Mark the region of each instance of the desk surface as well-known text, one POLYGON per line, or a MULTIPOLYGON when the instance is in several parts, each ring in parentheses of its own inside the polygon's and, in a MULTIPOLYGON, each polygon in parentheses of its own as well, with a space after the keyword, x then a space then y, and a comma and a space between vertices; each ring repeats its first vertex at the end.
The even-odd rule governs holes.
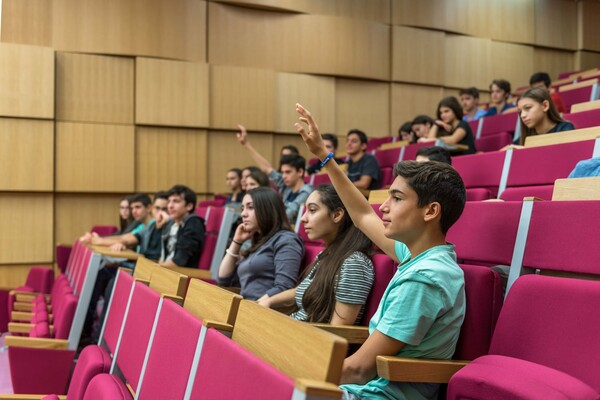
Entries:
POLYGON ((110 247, 105 246, 93 245, 88 246, 95 252, 102 255, 117 258, 122 258, 130 260, 136 260, 140 256, 139 253, 132 251, 133 250, 115 251, 111 250, 110 247))

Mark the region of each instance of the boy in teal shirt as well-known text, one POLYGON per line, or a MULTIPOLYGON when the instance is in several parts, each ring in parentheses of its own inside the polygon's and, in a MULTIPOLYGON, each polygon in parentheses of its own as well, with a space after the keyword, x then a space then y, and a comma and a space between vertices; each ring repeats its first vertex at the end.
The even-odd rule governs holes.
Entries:
MULTIPOLYGON (((459 175, 451 166, 436 162, 419 163, 410 161, 397 164, 394 169, 395 179, 389 191, 389 198, 379 207, 383 215, 381 221, 366 200, 335 163, 327 163, 327 170, 332 182, 355 224, 382 250, 400 264, 385 292, 377 310, 369 324, 370 336, 356 353, 345 360, 341 379, 346 398, 436 399, 438 385, 432 384, 391 382, 377 376, 376 355, 449 359, 454 353, 465 310, 464 276, 457 263, 453 245, 446 243, 445 234, 460 216, 464 208, 466 197, 464 185, 459 175)), ((296 128, 312 153, 324 161, 328 157, 316 124, 307 110, 298 104, 296 108, 301 116, 296 128), (307 133, 301 123, 308 125, 307 133)))

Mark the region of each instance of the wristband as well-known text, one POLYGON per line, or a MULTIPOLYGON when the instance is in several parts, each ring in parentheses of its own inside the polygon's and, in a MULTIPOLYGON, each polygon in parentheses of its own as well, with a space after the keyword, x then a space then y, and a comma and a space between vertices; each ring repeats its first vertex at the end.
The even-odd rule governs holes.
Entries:
POLYGON ((232 242, 238 245, 238 246, 242 246, 242 243, 239 242, 232 239, 232 242))
POLYGON ((236 254, 232 252, 228 249, 225 250, 225 251, 227 255, 228 255, 236 259, 239 259, 240 257, 240 255, 238 254, 236 254))
POLYGON ((321 168, 325 166, 334 156, 334 153, 332 152, 330 152, 323 161, 320 162, 320 166, 321 168))

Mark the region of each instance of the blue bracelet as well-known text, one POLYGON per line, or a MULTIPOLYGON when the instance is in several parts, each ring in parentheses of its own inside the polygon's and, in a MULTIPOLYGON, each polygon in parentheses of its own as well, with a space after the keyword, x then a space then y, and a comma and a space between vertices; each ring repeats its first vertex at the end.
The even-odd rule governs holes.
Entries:
POLYGON ((320 167, 323 168, 327 163, 330 160, 334 157, 334 153, 332 152, 330 152, 323 161, 320 162, 320 167))

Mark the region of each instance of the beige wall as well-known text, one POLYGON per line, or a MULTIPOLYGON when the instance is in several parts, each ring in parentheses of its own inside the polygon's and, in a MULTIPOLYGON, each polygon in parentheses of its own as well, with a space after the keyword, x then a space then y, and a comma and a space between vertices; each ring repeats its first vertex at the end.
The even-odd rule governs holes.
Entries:
POLYGON ((545 70, 555 77, 559 72, 600 66, 599 27, 600 7, 597 1, 551 0, 116 0, 101 2, 89 0, 3 0, 0 43, 0 167, 7 172, 0 177, 0 217, 20 228, 0 234, 0 287, 20 283, 30 263, 52 264, 54 243, 68 243, 95 224, 117 224, 117 202, 126 192, 163 190, 175 183, 186 183, 203 197, 227 190, 223 180, 227 169, 253 164, 235 139, 237 123, 248 127, 253 144, 276 166, 281 146, 294 143, 307 158, 311 157, 294 130, 296 101, 311 109, 323 132, 335 132, 343 139, 348 129, 360 128, 373 137, 394 134, 400 124, 420 113, 432 115, 442 95, 455 95, 462 86, 480 87, 484 101, 490 80, 505 77, 516 87, 526 85, 531 72, 545 70))

